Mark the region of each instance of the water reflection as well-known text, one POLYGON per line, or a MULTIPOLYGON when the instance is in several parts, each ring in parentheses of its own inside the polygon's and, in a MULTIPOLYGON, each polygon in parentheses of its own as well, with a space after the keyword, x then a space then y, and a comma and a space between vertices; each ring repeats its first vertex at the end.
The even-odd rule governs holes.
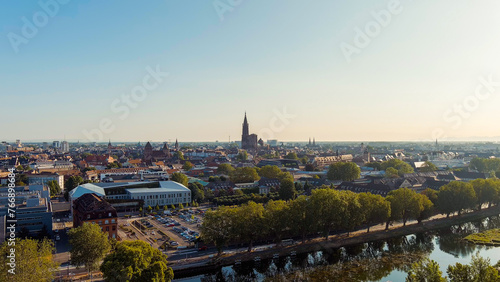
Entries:
POLYGON ((395 270, 406 272, 411 264, 435 252, 435 245, 442 252, 452 255, 456 258, 466 257, 477 251, 486 250, 492 247, 475 246, 461 239, 470 234, 500 227, 500 217, 492 217, 481 221, 472 222, 433 232, 404 236, 383 241, 377 241, 335 249, 325 249, 320 251, 253 262, 243 263, 239 266, 225 267, 214 273, 210 273, 199 277, 199 281, 273 281, 379 281, 395 270))

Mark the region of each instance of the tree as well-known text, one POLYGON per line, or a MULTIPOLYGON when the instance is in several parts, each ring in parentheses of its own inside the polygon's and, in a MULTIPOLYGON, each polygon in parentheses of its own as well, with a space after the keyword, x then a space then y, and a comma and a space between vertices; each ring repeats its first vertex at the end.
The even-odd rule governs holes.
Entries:
POLYGON ((230 176, 231 181, 232 181, 236 183, 247 183, 251 182, 258 181, 260 178, 255 168, 249 167, 242 167, 240 168, 236 168, 235 170, 230 176))
POLYGON ((187 187, 189 181, 187 176, 181 173, 173 173, 171 176, 171 180, 181 184, 187 187))
POLYGON ((344 208, 343 213, 341 220, 341 228, 348 231, 348 233, 353 230, 360 225, 365 219, 365 214, 363 210, 363 207, 359 201, 358 194, 351 191, 344 190, 339 192, 340 199, 344 208))
POLYGON ((341 226, 342 217, 343 215, 342 211, 345 210, 345 203, 340 199, 339 192, 335 190, 329 189, 314 189, 310 197, 311 205, 314 207, 313 212, 313 218, 316 218, 317 221, 316 226, 318 231, 324 235, 327 241, 331 230, 333 230, 341 226))
POLYGON ((434 206, 437 206, 438 197, 438 193, 437 191, 430 188, 428 188, 423 191, 420 193, 428 197, 428 199, 432 202, 434 206))
POLYGON ((314 211, 314 207, 311 202, 309 197, 302 195, 296 199, 289 202, 290 209, 289 210, 290 225, 292 234, 301 235, 303 244, 305 242, 307 234, 317 229, 316 224, 317 222, 313 220, 316 213, 314 211))
POLYGON ((399 176, 403 176, 405 174, 414 172, 414 170, 409 164, 398 159, 392 159, 388 161, 386 161, 381 163, 381 169, 387 171, 388 168, 393 168, 397 170, 399 176))
POLYGON ((183 165, 183 170, 188 171, 189 171, 194 167, 192 163, 188 161, 186 161, 183 165))
POLYGON ((9 245, 9 242, 3 242, 0 246, 0 253, 2 254, 0 257, 0 281, 12 281, 16 282, 35 281, 53 281, 55 278, 55 274, 59 266, 59 264, 53 261, 52 254, 55 250, 53 242, 47 239, 43 240, 21 239, 15 239, 15 274, 9 273, 10 265, 9 267, 10 260, 7 256, 11 253, 10 251, 13 246, 9 245))
POLYGON ((184 207, 182 203, 178 203, 180 204, 178 205, 180 210, 184 209, 184 207))
POLYGON ((243 150, 242 151, 241 150, 237 156, 236 155, 236 160, 240 161, 244 161, 248 160, 248 155, 247 151, 243 150))
POLYGON ((248 243, 248 252, 251 252, 253 247, 253 242, 258 239, 263 235, 261 231, 265 228, 263 215, 264 213, 264 208, 262 204, 258 204, 252 201, 247 203, 236 209, 236 214, 237 214, 235 227, 237 232, 236 238, 238 238, 244 242, 248 243))
POLYGON ((391 204, 391 216, 387 222, 386 229, 388 229, 391 220, 403 220, 403 225, 404 227, 409 219, 416 219, 420 215, 421 209, 420 202, 417 197, 417 193, 411 189, 405 188, 401 188, 396 190, 391 191, 386 198, 391 204))
POLYGON ((66 190, 68 192, 79 186, 79 185, 83 183, 83 178, 79 176, 71 176, 65 181, 64 186, 66 190))
POLYGON ((417 194, 416 197, 419 203, 420 209, 419 216, 418 214, 417 219, 418 223, 420 223, 424 220, 430 218, 433 214, 434 216, 434 205, 432 202, 426 195, 422 194, 417 194))
POLYGON ((309 163, 308 162, 305 166, 305 170, 308 171, 314 171, 315 169, 314 165, 309 163))
POLYGON ((61 188, 58 182, 54 180, 52 180, 47 182, 47 186, 49 187, 50 194, 51 196, 59 194, 61 192, 61 188))
POLYGON ((429 161, 425 161, 423 165, 420 167, 419 171, 422 172, 430 172, 437 171, 438 169, 433 163, 429 161))
POLYGON ((442 278, 442 273, 439 267, 438 263, 433 260, 427 258, 423 260, 415 263, 411 267, 406 278, 406 282, 443 282, 447 280, 443 277, 442 278))
POLYGON ((213 211, 207 211, 204 217, 202 226, 201 227, 201 238, 206 242, 215 244, 218 251, 219 256, 222 252, 222 248, 227 245, 230 239, 234 238, 235 230, 235 223, 237 215, 236 213, 236 209, 224 206, 220 206, 217 210, 213 211))
POLYGON ((280 179, 280 178, 283 173, 279 167, 274 165, 266 165, 261 168, 258 173, 260 177, 262 177, 274 179, 280 179))
POLYGON ((303 244, 305 242, 307 234, 317 229, 316 225, 315 214, 313 211, 315 208, 309 199, 305 196, 299 196, 298 198, 290 202, 289 215, 290 221, 291 231, 295 234, 301 235, 303 244))
POLYGON ((289 220, 289 207, 287 202, 281 200, 277 201, 270 200, 267 205, 264 214, 264 224, 271 238, 275 238, 275 242, 278 243, 280 242, 288 227, 291 226, 289 220))
POLYGON ((309 161, 308 157, 306 156, 305 156, 300 159, 300 160, 303 165, 307 165, 307 164, 309 161))
POLYGON ((280 187, 278 191, 280 199, 285 200, 291 200, 295 198, 297 193, 295 186, 293 181, 289 179, 285 179, 280 182, 280 187))
POLYGON ((363 208, 365 221, 368 225, 367 232, 371 231, 370 230, 370 226, 373 225, 386 222, 389 218, 391 213, 391 207, 390 202, 386 201, 386 199, 380 195, 374 195, 370 193, 359 193, 359 201, 363 208))
POLYGON ((361 171, 360 169, 355 163, 351 162, 343 163, 344 162, 340 162, 330 165, 327 175, 328 179, 333 180, 352 181, 359 178, 360 176, 361 171))
POLYGON ((477 179, 470 182, 473 187, 476 194, 478 210, 481 210, 483 204, 488 203, 489 208, 495 201, 498 197, 498 192, 500 191, 499 187, 500 187, 498 180, 494 179, 477 179))
POLYGON ((453 212, 458 212, 459 216, 463 210, 472 208, 476 205, 477 199, 476 194, 472 185, 473 184, 462 182, 457 181, 453 181, 441 187, 438 197, 438 206, 441 212, 448 215, 453 212))
POLYGON ((296 153, 295 152, 292 152, 288 153, 285 157, 285 159, 297 160, 298 158, 296 153))
POLYGON ((487 259, 480 257, 476 253, 472 258, 470 265, 463 265, 459 263, 452 265, 448 266, 447 273, 451 282, 467 282, 472 281, 477 282, 488 281, 500 281, 500 277, 499 272, 495 267, 491 266, 490 260, 488 257, 487 259))
POLYGON ((167 256, 163 254, 158 250, 152 247, 148 243, 138 240, 133 241, 125 241, 118 243, 114 252, 106 256, 100 268, 106 281, 116 282, 125 281, 156 281, 160 282, 171 281, 174 277, 172 268, 168 267, 167 256))
POLYGON ((368 163, 364 166, 373 168, 378 171, 382 170, 381 168, 381 164, 377 162, 371 162, 369 163, 368 163))
POLYGON ((399 177, 399 171, 396 169, 392 167, 390 167, 386 169, 385 173, 385 177, 388 178, 395 178, 399 177))
POLYGON ((175 156, 177 156, 175 157, 179 160, 185 160, 183 153, 181 151, 177 151, 175 156))
POLYGON ((86 269, 90 273, 98 269, 99 264, 109 251, 111 247, 108 238, 108 234, 102 231, 100 225, 86 223, 79 227, 71 229, 68 233, 69 237, 69 242, 71 246, 71 250, 70 251, 72 264, 79 266, 83 265, 86 269))
POLYGON ((188 187, 191 191, 192 201, 195 202, 203 202, 205 198, 203 187, 201 184, 194 182, 196 183, 189 183, 188 187), (201 185, 201 189, 200 187, 201 185))
POLYGON ((29 184, 29 182, 28 177, 24 174, 16 174, 15 180, 16 178, 15 185, 18 186, 25 186, 29 184))
POLYGON ((224 163, 226 164, 220 164, 217 169, 217 173, 220 174, 228 175, 229 176, 235 169, 230 164, 224 163))

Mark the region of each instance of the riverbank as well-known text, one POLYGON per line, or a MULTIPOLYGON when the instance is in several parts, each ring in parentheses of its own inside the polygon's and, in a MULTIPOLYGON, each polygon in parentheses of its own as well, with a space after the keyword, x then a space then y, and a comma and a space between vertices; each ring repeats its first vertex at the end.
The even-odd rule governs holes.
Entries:
POLYGON ((484 232, 472 234, 463 239, 467 241, 474 244, 490 246, 500 246, 500 229, 491 229, 493 230, 488 230, 484 232))
POLYGON ((491 208, 454 216, 447 217, 440 215, 435 216, 431 219, 421 223, 413 222, 409 222, 405 227, 400 223, 395 224, 393 228, 389 230, 385 230, 385 225, 383 224, 372 227, 370 233, 366 233, 366 229, 354 231, 348 236, 344 234, 330 236, 329 241, 322 238, 316 238, 302 243, 289 246, 282 246, 264 249, 258 249, 250 253, 244 252, 230 254, 226 254, 219 258, 215 258, 205 257, 186 261, 172 265, 175 277, 179 278, 201 274, 219 269, 220 267, 232 265, 239 261, 241 262, 252 261, 258 257, 260 259, 268 259, 278 256, 287 256, 294 252, 297 254, 318 251, 330 248, 337 248, 393 238, 419 233, 442 229, 452 226, 483 219, 487 217, 500 215, 500 208, 496 206, 491 208))

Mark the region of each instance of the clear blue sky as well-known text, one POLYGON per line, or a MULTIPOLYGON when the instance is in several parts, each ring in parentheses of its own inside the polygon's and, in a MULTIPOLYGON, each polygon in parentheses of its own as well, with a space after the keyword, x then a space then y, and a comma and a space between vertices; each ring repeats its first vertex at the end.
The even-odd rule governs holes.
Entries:
MULTIPOLYGON (((323 0, 314 1, 286 0, 243 0, 220 18, 212 1, 88 1, 61 3, 52 17, 24 42, 12 44, 13 34, 23 37, 24 16, 30 24, 42 20, 44 11, 37 1, 3 1, 0 8, 0 85, 1 105, 0 140, 87 140, 83 131, 96 129, 104 118, 112 121, 112 130, 102 135, 104 140, 136 141, 141 140, 165 141, 178 139, 183 141, 240 140, 244 111, 248 114, 251 132, 282 140, 305 140, 314 136, 319 141, 420 140, 498 136, 500 86, 482 89, 482 99, 473 98, 482 77, 500 82, 500 43, 498 29, 500 25, 500 2, 492 0, 478 1, 451 0, 435 1, 400 0, 398 10, 370 40, 369 45, 361 48, 347 60, 341 47, 343 42, 357 48, 354 42, 357 28, 364 30, 374 22, 373 12, 387 11, 391 1, 370 0, 358 1, 323 0), (157 68, 170 74, 124 117, 123 112, 112 111, 112 102, 141 84, 149 68, 157 68), (294 116, 282 127, 275 112, 283 109, 294 116), (459 113, 453 105, 468 103, 468 108, 459 113)), ((229 6, 229 0, 219 0, 229 6)))

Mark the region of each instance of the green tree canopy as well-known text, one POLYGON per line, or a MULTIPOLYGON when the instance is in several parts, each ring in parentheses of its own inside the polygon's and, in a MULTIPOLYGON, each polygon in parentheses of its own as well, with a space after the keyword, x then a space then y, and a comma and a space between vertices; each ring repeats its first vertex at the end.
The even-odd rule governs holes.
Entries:
POLYGON ((59 264, 53 261, 52 253, 56 250, 55 249, 52 241, 47 239, 42 240, 22 239, 15 239, 15 252, 16 257, 15 266, 15 274, 9 273, 10 266, 8 264, 11 260, 7 257, 10 253, 10 249, 14 247, 9 245, 7 241, 2 243, 0 247, 0 281, 12 281, 16 282, 35 281, 53 281, 59 264))
POLYGON ((381 163, 381 169, 387 172, 388 167, 389 168, 393 168, 397 170, 399 176, 403 176, 403 174, 412 173, 414 172, 414 170, 409 164, 398 159, 392 159, 388 161, 386 161, 381 163))
POLYGON ((332 180, 336 180, 351 181, 358 179, 360 176, 361 171, 360 169, 355 163, 351 162, 339 162, 331 165, 330 166, 327 175, 328 179, 332 180))
POLYGON ((429 161, 425 161, 425 163, 420 167, 419 171, 424 172, 428 172, 437 171, 438 169, 433 163, 429 161))
POLYGON ((285 159, 297 160, 298 158, 297 154, 295 152, 292 152, 288 153, 285 157, 285 159))
POLYGON ((220 174, 228 175, 229 176, 235 170, 234 167, 231 166, 231 164, 226 163, 224 164, 220 164, 217 169, 217 173, 220 174))
POLYGON ((466 209, 474 208, 476 204, 477 200, 476 194, 472 185, 473 184, 457 181, 453 181, 441 187, 438 196, 438 207, 441 212, 448 215, 454 212, 458 212, 458 215, 461 215, 462 211, 466 209))
POLYGON ((183 165, 183 170, 188 171, 189 171, 194 167, 192 163, 188 161, 186 161, 183 165))
POLYGON ((181 184, 187 187, 189 181, 187 176, 181 173, 176 173, 178 172, 171 174, 171 180, 181 184))
POLYGON ((438 264, 434 261, 427 258, 423 260, 412 264, 411 268, 406 278, 406 282, 443 282, 447 280, 443 277, 438 264))
POLYGON ((256 181, 260 179, 260 178, 255 168, 249 167, 242 167, 240 168, 236 168, 235 170, 230 176, 231 181, 235 182, 236 183, 247 183, 256 181))
POLYGON ((237 160, 240 161, 244 161, 248 160, 248 155, 247 151, 243 150, 241 151, 240 151, 238 155, 236 157, 237 160))
POLYGON ((84 182, 83 178, 79 176, 71 176, 66 180, 64 184, 66 191, 68 191, 68 192, 72 190, 84 182))
POLYGON ((153 281, 164 282, 173 280, 173 270, 167 264, 167 256, 163 254, 158 250, 152 247, 144 241, 137 240, 135 241, 125 241, 118 243, 114 252, 106 256, 100 268, 106 281, 116 282, 125 281, 153 281))
POLYGON ((291 200, 295 198, 297 193, 295 186, 293 181, 289 179, 284 179, 280 182, 280 186, 278 191, 280 198, 281 199, 286 201, 287 200, 291 200))
POLYGON ((52 180, 47 182, 47 186, 49 187, 50 195, 53 196, 58 194, 61 193, 61 188, 58 182, 54 180, 52 180))
POLYGON ((359 201, 363 208, 364 215, 365 221, 368 225, 367 232, 369 232, 371 225, 378 224, 386 222, 389 218, 391 213, 391 207, 390 202, 386 201, 386 199, 380 195, 374 195, 370 193, 359 193, 359 201))
POLYGON ((86 223, 79 227, 71 229, 68 233, 69 237, 69 242, 71 246, 71 250, 70 251, 72 264, 79 266, 83 265, 88 272, 91 272, 97 270, 100 262, 110 250, 111 246, 108 239, 108 234, 102 231, 100 225, 86 223))
POLYGON ((419 216, 422 209, 421 205, 416 192, 410 189, 406 188, 402 188, 395 190, 391 191, 386 198, 391 204, 391 215, 390 220, 402 220, 404 227, 409 219, 415 219, 419 216))
POLYGON ((447 272, 450 282, 467 282, 471 281, 475 282, 484 281, 488 281, 496 282, 500 281, 500 277, 498 269, 492 266, 489 259, 482 258, 478 254, 472 255, 472 262, 468 265, 464 265, 460 263, 453 265, 448 266, 447 272))

